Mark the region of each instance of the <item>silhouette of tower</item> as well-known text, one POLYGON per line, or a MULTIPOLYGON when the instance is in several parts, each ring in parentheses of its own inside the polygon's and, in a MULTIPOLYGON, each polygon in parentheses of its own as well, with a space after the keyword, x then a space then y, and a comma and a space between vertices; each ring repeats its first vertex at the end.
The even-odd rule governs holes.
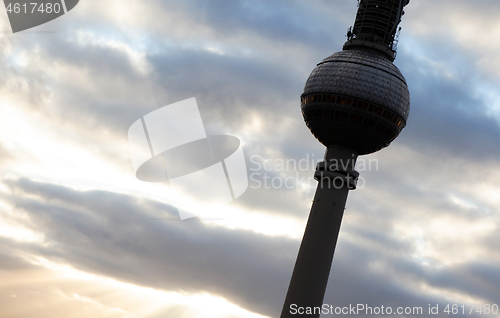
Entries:
POLYGON ((327 147, 324 160, 317 165, 314 177, 319 182, 280 318, 297 317, 319 317, 324 296, 345 206, 349 190, 355 189, 359 174, 354 170, 357 156, 373 153, 389 145, 399 134, 405 126, 409 114, 410 98, 405 78, 393 63, 396 53, 398 26, 409 0, 358 0, 358 9, 354 25, 347 33, 347 40, 342 51, 334 54, 320 62, 308 78, 301 99, 301 109, 306 124, 316 138, 327 147), (311 308, 313 313, 301 312, 297 308, 311 308))

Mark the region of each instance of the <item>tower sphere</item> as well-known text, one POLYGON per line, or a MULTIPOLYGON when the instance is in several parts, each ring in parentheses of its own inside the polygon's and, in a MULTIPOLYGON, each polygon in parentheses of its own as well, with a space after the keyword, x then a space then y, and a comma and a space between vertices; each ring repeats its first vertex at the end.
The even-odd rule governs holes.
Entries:
POLYGON ((301 107, 306 124, 317 139, 327 147, 335 145, 346 147, 356 151, 360 155, 373 153, 389 145, 399 134, 405 126, 409 114, 410 102, 409 92, 405 79, 397 67, 386 57, 370 50, 349 49, 336 53, 320 62, 308 78, 301 99, 301 107))

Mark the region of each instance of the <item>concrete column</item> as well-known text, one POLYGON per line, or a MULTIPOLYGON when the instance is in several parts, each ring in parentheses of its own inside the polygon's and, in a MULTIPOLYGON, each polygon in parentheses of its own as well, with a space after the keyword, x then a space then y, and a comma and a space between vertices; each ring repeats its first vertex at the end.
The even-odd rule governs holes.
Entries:
POLYGON ((354 152, 345 149, 329 147, 325 155, 325 161, 318 164, 314 178, 319 182, 314 199, 309 217, 292 276, 282 312, 280 318, 303 317, 319 317, 331 266, 349 189, 354 189, 359 175, 354 169, 357 156, 354 152), (316 313, 310 314, 297 314, 294 309, 299 307, 316 309, 316 313))

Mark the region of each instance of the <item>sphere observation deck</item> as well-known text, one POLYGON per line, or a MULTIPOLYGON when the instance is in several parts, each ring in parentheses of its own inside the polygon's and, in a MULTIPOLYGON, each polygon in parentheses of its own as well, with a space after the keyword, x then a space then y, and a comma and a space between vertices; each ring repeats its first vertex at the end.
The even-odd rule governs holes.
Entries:
POLYGON ((301 109, 306 124, 316 138, 327 147, 340 146, 356 151, 358 155, 370 154, 388 146, 399 134, 406 125, 410 108, 410 96, 405 78, 396 66, 392 63, 393 57, 387 52, 392 52, 394 31, 403 13, 402 9, 409 0, 361 0, 354 30, 359 38, 358 42, 350 33, 343 51, 334 54, 319 63, 308 78, 301 99, 301 109), (375 17, 385 20, 384 28, 388 36, 379 35, 373 38, 374 26, 382 25, 382 22, 362 17, 373 15, 376 10, 382 12, 375 17), (397 14, 383 15, 386 11, 397 14), (363 24, 368 24, 372 28, 367 28, 363 24), (367 39, 373 39, 372 43, 367 39))

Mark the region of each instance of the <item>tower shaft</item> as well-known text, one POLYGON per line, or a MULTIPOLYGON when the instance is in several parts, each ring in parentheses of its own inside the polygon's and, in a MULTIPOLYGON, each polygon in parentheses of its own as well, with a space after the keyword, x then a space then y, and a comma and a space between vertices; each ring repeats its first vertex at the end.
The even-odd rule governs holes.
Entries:
POLYGON ((359 5, 354 25, 348 36, 348 41, 344 44, 344 49, 352 49, 361 47, 374 49, 383 54, 392 61, 395 59, 395 51, 394 42, 397 30, 397 26, 401 22, 401 18, 404 13, 403 9, 409 2, 409 0, 359 0, 359 5))
POLYGON ((309 217, 294 269, 283 309, 280 318, 303 317, 319 317, 324 296, 343 215, 349 189, 354 188, 358 174, 353 170, 357 156, 351 151, 338 148, 328 148, 324 162, 319 163, 314 177, 319 181, 309 217), (316 313, 306 314, 307 308, 316 309, 316 313), (304 313, 300 313, 303 308, 304 313))

